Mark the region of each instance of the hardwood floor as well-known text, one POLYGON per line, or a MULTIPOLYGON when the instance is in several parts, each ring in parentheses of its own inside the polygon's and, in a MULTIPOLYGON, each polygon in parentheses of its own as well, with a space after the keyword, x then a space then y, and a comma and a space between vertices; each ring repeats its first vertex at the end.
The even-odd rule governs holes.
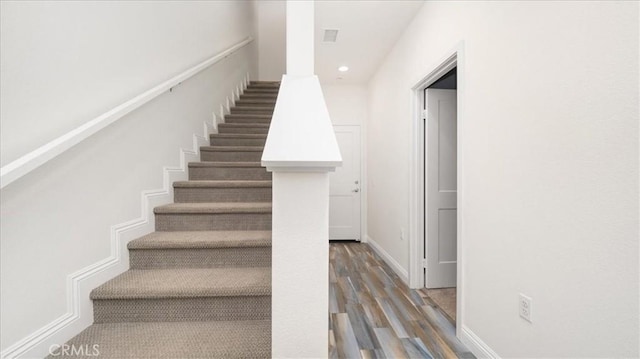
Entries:
POLYGON ((448 288, 428 289, 424 288, 417 291, 422 297, 427 297, 431 300, 455 323, 456 317, 456 288, 448 288))
POLYGON ((456 337, 454 323, 427 297, 423 297, 414 290, 409 289, 402 281, 367 244, 350 243, 331 243, 330 248, 329 348, 329 357, 335 358, 475 358, 456 337))

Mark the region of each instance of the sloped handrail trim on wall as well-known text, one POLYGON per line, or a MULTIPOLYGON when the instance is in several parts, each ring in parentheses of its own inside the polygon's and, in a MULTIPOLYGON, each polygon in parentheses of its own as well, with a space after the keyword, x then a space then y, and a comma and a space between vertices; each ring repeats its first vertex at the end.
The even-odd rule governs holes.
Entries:
POLYGON ((49 161, 111 124, 175 86, 229 56, 254 40, 251 36, 247 38, 170 79, 161 83, 139 95, 110 110, 88 122, 61 136, 8 164, 0 168, 0 189, 4 187, 49 161))

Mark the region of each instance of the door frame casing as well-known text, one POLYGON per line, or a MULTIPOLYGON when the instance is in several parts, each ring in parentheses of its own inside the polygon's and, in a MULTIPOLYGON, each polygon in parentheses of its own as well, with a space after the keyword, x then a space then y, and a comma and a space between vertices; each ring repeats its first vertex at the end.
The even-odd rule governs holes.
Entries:
MULTIPOLYGON (((441 60, 432 66, 428 67, 428 72, 415 82, 410 92, 413 114, 412 118, 411 153, 409 179, 410 198, 409 219, 409 286, 414 289, 423 288, 425 283, 425 277, 423 261, 425 250, 425 173, 425 161, 424 150, 425 146, 423 113, 424 103, 424 90, 452 69, 457 66, 457 209, 457 289, 456 308, 457 324, 463 323, 464 313, 462 303, 464 288, 464 209, 462 205, 464 193, 464 156, 462 135, 465 123, 464 102, 465 95, 464 42, 460 42, 452 49, 445 53, 441 60)), ((461 325, 457 325, 457 334, 460 334, 461 325)))

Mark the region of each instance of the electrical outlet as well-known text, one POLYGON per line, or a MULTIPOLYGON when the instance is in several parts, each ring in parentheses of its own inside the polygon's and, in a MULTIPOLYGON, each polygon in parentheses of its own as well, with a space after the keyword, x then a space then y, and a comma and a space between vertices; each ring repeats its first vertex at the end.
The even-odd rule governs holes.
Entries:
POLYGON ((400 240, 404 240, 405 239, 405 235, 404 228, 401 228, 400 231, 400 240))
POLYGON ((531 323, 532 323, 532 299, 524 294, 520 293, 519 298, 519 313, 520 317, 526 320, 531 323))

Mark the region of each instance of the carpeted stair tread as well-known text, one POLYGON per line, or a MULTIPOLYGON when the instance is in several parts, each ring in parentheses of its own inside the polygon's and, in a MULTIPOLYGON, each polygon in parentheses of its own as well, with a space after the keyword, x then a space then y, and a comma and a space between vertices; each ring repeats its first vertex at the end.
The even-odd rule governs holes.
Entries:
POLYGON ((226 248, 241 248, 264 247, 271 246, 271 231, 181 231, 177 232, 154 232, 129 242, 127 248, 131 250, 148 249, 203 249, 226 248))
POLYGON ((243 128, 247 128, 247 127, 251 128, 255 127, 266 128, 268 129, 270 126, 270 124, 258 123, 222 123, 217 126, 222 127, 228 127, 243 128))
POLYGON ((266 139, 268 135, 264 134, 210 134, 210 138, 220 138, 239 139, 266 139))
POLYGON ((238 118, 247 119, 270 119, 274 116, 271 114, 241 113, 235 113, 233 114, 229 114, 225 115, 225 119, 234 119, 238 118))
POLYGON ((244 202, 225 202, 213 203, 206 202, 202 203, 172 203, 154 208, 154 214, 209 214, 232 213, 271 213, 272 209, 272 204, 269 202, 252 202, 248 203, 244 202))
POLYGON ((279 92, 279 89, 269 88, 247 88, 244 92, 243 94, 248 95, 258 95, 265 94, 277 96, 279 92))
POLYGON ((265 148, 262 146, 201 146, 200 149, 201 151, 210 152, 262 152, 265 148))
MULTIPOLYGON (((241 95, 241 97, 244 96, 255 94, 255 92, 250 92, 253 90, 262 90, 267 89, 268 91, 268 88, 258 88, 248 87, 241 95)), ((277 90, 279 90, 279 88, 275 88, 271 90, 276 90, 270 93, 268 93, 272 96, 278 95, 277 94, 277 90)))
MULTIPOLYGON (((214 321, 192 322, 153 322, 115 323, 93 324, 68 342, 68 344, 88 348, 88 352, 92 353, 93 345, 97 345, 99 353, 99 358, 169 358, 173 359, 202 358, 271 358, 271 320, 251 320, 249 321, 214 321)), ((50 358, 78 358, 69 351, 69 356, 62 355, 50 356, 50 358)))
POLYGON ((240 95, 241 96, 235 100, 251 100, 255 99, 262 100, 267 100, 275 102, 279 93, 279 89, 267 88, 256 88, 252 90, 258 90, 252 92, 251 90, 247 91, 240 95))
POLYGON ((244 133, 263 134, 267 134, 270 126, 268 123, 252 123, 234 122, 232 123, 223 123, 218 125, 218 129, 219 133, 244 133))
POLYGON ((252 100, 256 99, 263 100, 271 100, 275 102, 277 99, 277 92, 273 92, 275 93, 256 93, 244 94, 240 96, 240 100, 252 100))
POLYGON ((272 177, 271 172, 267 172, 258 160, 252 161, 212 161, 190 162, 188 166, 190 180, 271 180, 272 177))
POLYGON ((280 86, 280 82, 278 81, 251 81, 250 83, 250 87, 255 88, 265 87, 272 88, 279 88, 280 86))
POLYGON ((173 183, 173 188, 244 188, 267 187, 272 187, 272 181, 264 180, 192 180, 190 181, 177 181, 173 183))
POLYGON ((260 80, 251 80, 249 86, 270 86, 279 87, 280 85, 280 81, 260 80))
POLYGON ((259 98, 261 99, 253 98, 241 98, 237 100, 235 104, 236 106, 240 105, 244 106, 248 105, 265 106, 270 106, 275 104, 276 100, 275 98, 271 99, 259 98))
POLYGON ((261 162, 234 162, 212 161, 202 161, 200 162, 190 162, 188 167, 262 167, 261 162))
POLYGON ((186 268, 131 270, 125 272, 95 289, 91 293, 91 300, 142 299, 217 297, 246 296, 267 296, 271 294, 271 268, 265 267, 257 267, 253 268, 242 267, 238 268, 186 268))
POLYGON ((200 147, 200 162, 189 162, 189 180, 173 182, 174 202, 154 208, 156 231, 128 242, 130 269, 93 290, 89 296, 93 301, 94 324, 69 341, 68 345, 83 346, 88 350, 98 345, 100 358, 271 358, 271 261, 272 175, 261 165, 260 161, 279 91, 280 81, 252 81, 224 117, 224 122, 218 124, 218 133, 209 135, 210 145, 200 147))
POLYGON ((257 86, 251 85, 247 87, 244 92, 245 93, 249 91, 264 90, 279 90, 279 86, 257 86))
POLYGON ((234 109, 242 110, 247 111, 256 111, 273 112, 274 108, 274 106, 253 105, 254 104, 240 104, 242 103, 238 104, 233 108, 231 109, 232 113, 234 109))

